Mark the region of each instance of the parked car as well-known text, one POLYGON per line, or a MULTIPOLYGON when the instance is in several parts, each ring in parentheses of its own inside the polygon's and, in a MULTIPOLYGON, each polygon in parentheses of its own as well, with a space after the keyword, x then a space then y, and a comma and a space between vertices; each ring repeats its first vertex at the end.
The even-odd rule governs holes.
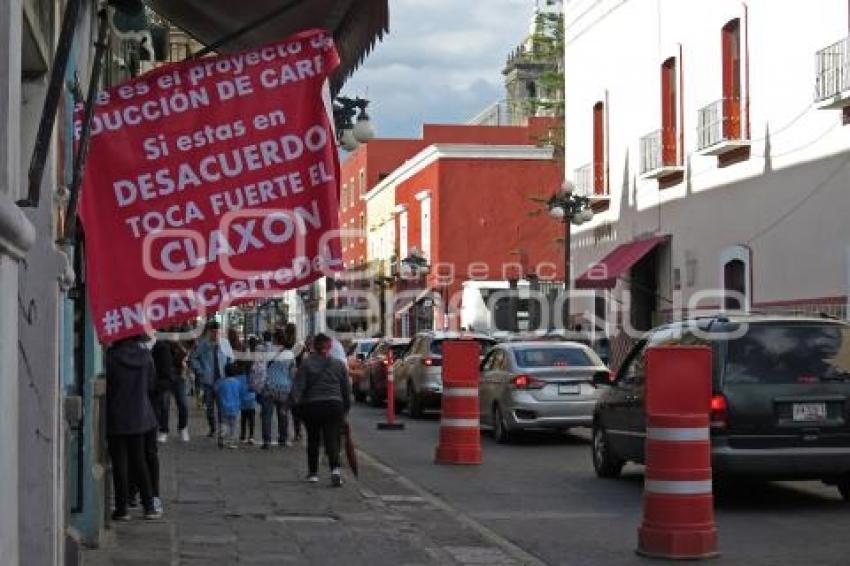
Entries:
POLYGON ((610 371, 588 346, 573 342, 527 341, 503 343, 492 349, 483 361, 479 389, 480 412, 482 426, 492 429, 495 440, 502 443, 508 442, 518 431, 533 429, 566 429, 576 426, 591 426, 594 409, 601 392, 600 388, 594 384, 594 375, 607 381, 610 371))
POLYGON ((400 359, 410 344, 410 339, 404 338, 387 338, 379 341, 372 350, 365 360, 362 375, 359 381, 359 394, 365 397, 372 406, 378 407, 386 401, 387 383, 387 376, 390 360, 400 359))
POLYGON ((369 353, 378 341, 378 339, 355 339, 347 352, 347 359, 349 374, 352 386, 352 393, 356 401, 361 402, 365 401, 365 394, 361 393, 360 383, 362 380, 364 361, 369 353))
POLYGON ((653 330, 631 350, 611 386, 603 394, 594 413, 592 452, 593 466, 600 477, 616 477, 627 460, 643 464, 646 423, 644 401, 645 357, 647 349, 655 346, 685 344, 706 344, 712 348, 714 355, 711 409, 712 464, 716 474, 731 476, 741 475, 790 480, 818 479, 837 486, 845 499, 850 499, 850 325, 844 322, 819 318, 742 315, 724 315, 697 319, 666 325, 653 330))
POLYGON ((440 408, 443 385, 442 378, 442 347, 444 340, 464 338, 477 340, 481 348, 482 359, 496 343, 490 336, 479 334, 443 332, 423 332, 416 335, 402 358, 394 364, 395 393, 396 407, 399 411, 406 408, 411 418, 420 418, 426 408, 440 408))

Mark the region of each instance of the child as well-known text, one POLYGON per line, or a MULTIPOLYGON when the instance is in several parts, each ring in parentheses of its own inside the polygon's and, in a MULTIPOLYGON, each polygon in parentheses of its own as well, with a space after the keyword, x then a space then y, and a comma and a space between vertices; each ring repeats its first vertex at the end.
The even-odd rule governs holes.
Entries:
POLYGON ((239 379, 245 375, 240 373, 242 368, 237 364, 229 364, 226 368, 226 378, 218 380, 215 385, 216 395, 222 422, 219 433, 218 442, 219 449, 225 446, 229 448, 237 448, 236 429, 237 419, 241 410, 243 392, 246 388, 244 379, 239 379))
POLYGON ((240 441, 251 445, 255 445, 254 433, 257 398, 257 393, 252 384, 252 380, 250 374, 252 364, 245 362, 238 362, 241 366, 240 374, 238 378, 243 386, 243 390, 241 402, 240 441))

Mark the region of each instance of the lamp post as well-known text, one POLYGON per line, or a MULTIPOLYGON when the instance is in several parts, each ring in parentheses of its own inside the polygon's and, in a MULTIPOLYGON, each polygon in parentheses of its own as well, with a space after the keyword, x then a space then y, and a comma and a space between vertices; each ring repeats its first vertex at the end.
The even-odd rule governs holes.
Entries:
POLYGON ((338 96, 333 103, 333 111, 338 144, 347 151, 353 151, 362 143, 366 143, 374 137, 375 133, 371 120, 366 110, 369 104, 368 100, 357 97, 353 98, 338 96))
POLYGON ((570 266, 571 224, 580 225, 592 219, 594 215, 589 198, 575 193, 573 183, 565 182, 556 193, 551 196, 546 203, 550 216, 564 223, 564 283, 565 297, 563 311, 563 323, 566 331, 570 317, 570 266))

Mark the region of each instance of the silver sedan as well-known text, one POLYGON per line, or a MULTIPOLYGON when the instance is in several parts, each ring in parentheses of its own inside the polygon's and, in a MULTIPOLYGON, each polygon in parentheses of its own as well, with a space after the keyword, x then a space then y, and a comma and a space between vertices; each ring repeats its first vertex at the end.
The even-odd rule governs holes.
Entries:
POLYGON ((489 353, 482 363, 479 397, 482 427, 491 429, 498 442, 508 442, 516 431, 531 429, 568 429, 572 426, 591 426, 594 408, 602 390, 592 382, 595 374, 610 374, 608 369, 593 350, 581 344, 572 342, 512 342, 500 344, 489 353))

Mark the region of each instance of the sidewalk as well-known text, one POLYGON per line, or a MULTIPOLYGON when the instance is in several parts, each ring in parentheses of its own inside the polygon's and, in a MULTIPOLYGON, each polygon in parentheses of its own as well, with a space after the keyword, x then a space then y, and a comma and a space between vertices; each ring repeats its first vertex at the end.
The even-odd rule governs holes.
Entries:
POLYGON ((120 565, 124 566, 264 564, 401 566, 469 564, 508 565, 537 563, 531 557, 475 524, 362 453, 359 480, 347 474, 343 488, 330 488, 328 473, 324 470, 321 484, 303 483, 306 456, 303 445, 264 451, 256 447, 218 450, 213 440, 202 436, 204 430, 199 411, 194 410, 191 428, 195 435, 189 444, 182 444, 173 436, 160 448, 161 488, 165 511, 163 521, 144 522, 138 510, 130 523, 112 523, 110 540, 100 549, 85 551, 83 563, 89 566, 120 565))

